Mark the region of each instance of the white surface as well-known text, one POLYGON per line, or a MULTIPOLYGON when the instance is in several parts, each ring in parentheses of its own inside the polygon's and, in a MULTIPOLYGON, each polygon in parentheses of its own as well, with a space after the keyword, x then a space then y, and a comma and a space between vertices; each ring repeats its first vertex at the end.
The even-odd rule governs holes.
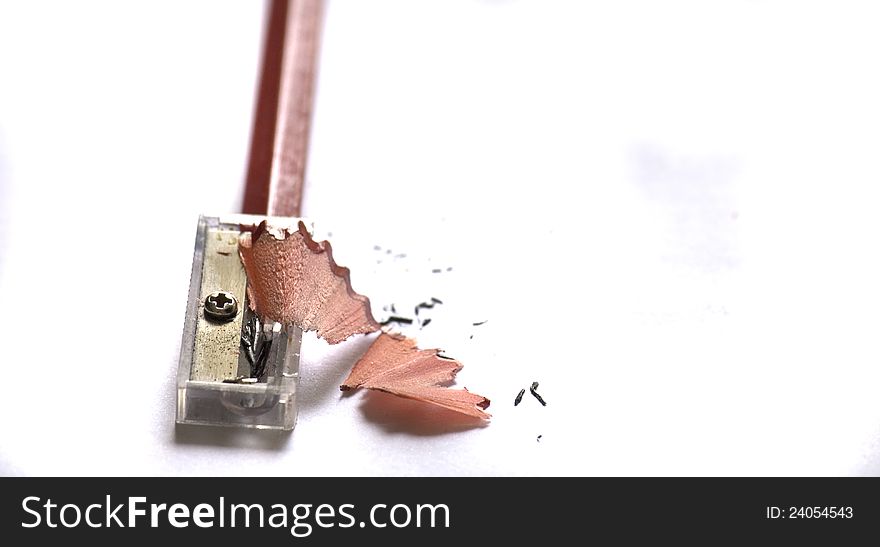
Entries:
POLYGON ((333 240, 338 261, 352 269, 355 288, 372 297, 376 314, 393 301, 400 309, 432 296, 445 300, 418 338, 464 361, 459 384, 492 398, 492 425, 460 432, 430 425, 420 407, 364 393, 342 398, 336 387, 368 340, 329 347, 311 337, 306 343, 299 424, 291 437, 210 430, 174 431, 174 383, 197 214, 237 210, 246 157, 262 27, 262 5, 242 2, 21 2, 0 4, 0 359, 0 473, 34 475, 120 474, 351 475, 831 475, 880 473, 880 344, 877 186, 880 175, 880 82, 875 63, 880 44, 872 2, 626 2, 333 0, 328 11, 304 212, 333 240), (543 409, 529 395, 514 409, 513 397, 535 379, 549 404, 543 409), (376 263, 387 247, 408 257, 376 263))

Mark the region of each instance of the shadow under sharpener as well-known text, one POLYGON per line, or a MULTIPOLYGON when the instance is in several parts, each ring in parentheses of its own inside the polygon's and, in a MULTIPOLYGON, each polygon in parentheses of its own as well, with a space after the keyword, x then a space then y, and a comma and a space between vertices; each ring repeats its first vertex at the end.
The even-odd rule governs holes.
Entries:
POLYGON ((247 297, 247 277, 238 252, 238 241, 242 225, 255 225, 266 217, 248 215, 231 215, 227 217, 200 217, 197 230, 189 294, 179 362, 176 423, 252 428, 289 431, 294 428, 297 413, 296 396, 302 332, 298 327, 272 323, 263 324, 250 309, 247 297))

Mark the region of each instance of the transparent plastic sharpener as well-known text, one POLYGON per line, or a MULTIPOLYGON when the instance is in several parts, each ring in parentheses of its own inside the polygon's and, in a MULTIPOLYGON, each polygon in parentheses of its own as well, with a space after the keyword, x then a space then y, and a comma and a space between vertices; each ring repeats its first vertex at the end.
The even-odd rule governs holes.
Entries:
POLYGON ((297 410, 296 398, 299 376, 299 365, 302 331, 295 326, 284 326, 279 323, 263 323, 250 309, 247 294, 247 277, 238 253, 238 241, 242 226, 257 224, 266 218, 252 215, 231 215, 227 217, 200 217, 197 230, 190 287, 178 371, 177 423, 292 431, 296 422, 297 410))

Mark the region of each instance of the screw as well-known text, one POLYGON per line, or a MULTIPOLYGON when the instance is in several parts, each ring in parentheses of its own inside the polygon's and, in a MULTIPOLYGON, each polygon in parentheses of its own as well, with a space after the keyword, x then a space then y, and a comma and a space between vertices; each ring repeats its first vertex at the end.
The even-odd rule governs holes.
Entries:
POLYGON ((231 321, 237 315, 238 307, 237 301, 233 295, 226 292, 221 291, 210 294, 205 300, 204 307, 204 311, 206 318, 221 322, 231 321))

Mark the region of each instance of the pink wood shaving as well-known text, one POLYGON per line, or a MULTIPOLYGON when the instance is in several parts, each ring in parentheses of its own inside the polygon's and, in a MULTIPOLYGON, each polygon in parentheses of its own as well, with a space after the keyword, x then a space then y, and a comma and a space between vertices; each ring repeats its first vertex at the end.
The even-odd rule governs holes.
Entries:
POLYGON ((438 357, 439 349, 422 350, 416 347, 415 341, 404 336, 382 332, 362 358, 358 361, 340 389, 346 391, 360 387, 382 391, 403 397, 433 404, 473 417, 487 419, 491 416, 483 410, 489 406, 489 399, 463 389, 452 389, 440 386, 452 381, 463 365, 456 360, 438 357))
POLYGON ((355 334, 363 334, 377 331, 380 327, 371 314, 369 299, 355 292, 351 287, 349 270, 334 263, 330 242, 315 242, 303 223, 299 222, 298 231, 270 227, 264 220, 250 232, 245 230, 240 236, 239 249, 248 277, 248 292, 251 308, 265 321, 276 321, 286 325, 295 324, 305 331, 313 330, 330 344, 336 344, 355 334))

